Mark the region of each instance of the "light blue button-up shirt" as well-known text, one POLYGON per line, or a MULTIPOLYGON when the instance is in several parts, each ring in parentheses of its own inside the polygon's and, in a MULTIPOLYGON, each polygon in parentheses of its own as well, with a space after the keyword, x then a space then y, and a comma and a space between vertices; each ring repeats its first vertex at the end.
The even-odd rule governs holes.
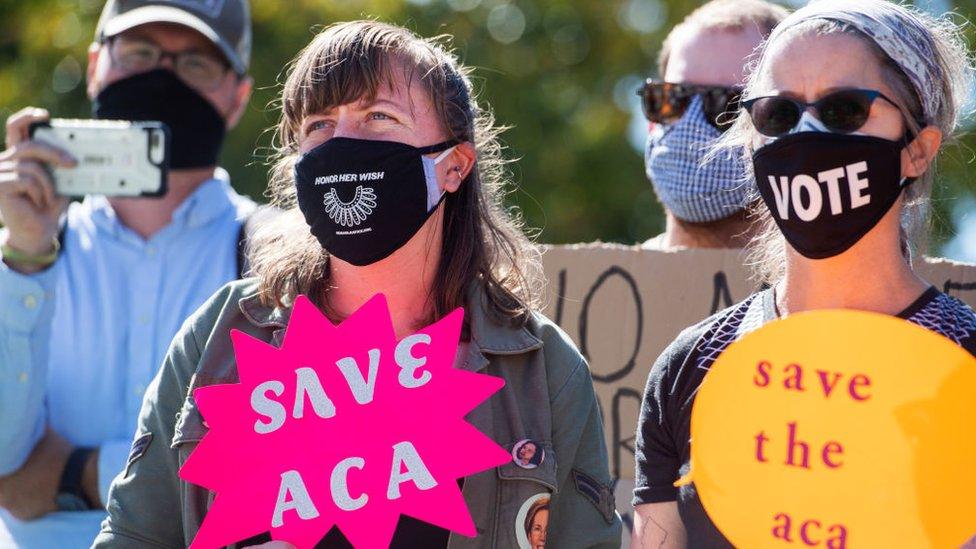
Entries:
MULTIPOLYGON (((19 470, 48 425, 75 445, 99 447, 99 489, 104 502, 112 479, 124 469, 146 387, 153 378, 181 322, 225 283, 237 277, 236 248, 242 219, 255 207, 253 202, 234 193, 223 170, 218 170, 214 178, 204 183, 177 208, 170 223, 146 241, 122 224, 106 198, 92 195, 68 208, 65 244, 56 264, 40 274, 26 276, 12 271, 0 260, 0 476, 19 470)), ((0 509, 0 548, 15 546, 27 548, 89 548, 106 513, 101 511, 53 513, 35 521, 22 522, 0 509)))

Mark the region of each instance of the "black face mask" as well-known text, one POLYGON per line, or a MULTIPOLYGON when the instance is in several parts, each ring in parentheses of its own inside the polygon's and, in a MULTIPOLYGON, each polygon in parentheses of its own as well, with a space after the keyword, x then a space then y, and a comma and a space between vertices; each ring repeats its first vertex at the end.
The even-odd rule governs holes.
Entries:
POLYGON ((900 180, 901 151, 905 143, 870 136, 815 132, 802 132, 785 136, 757 150, 753 157, 754 173, 760 194, 785 238, 795 250, 807 258, 822 259, 838 255, 849 249, 871 230, 892 207, 903 190, 912 180, 900 180))
POLYGON ((197 168, 215 166, 225 134, 226 122, 209 101, 187 85, 171 71, 164 69, 156 69, 151 71, 134 75, 110 84, 99 93, 93 102, 93 117, 99 119, 139 121, 161 121, 167 125, 171 133, 171 167, 175 169, 197 168))
POLYGON ((432 160, 422 155, 445 151, 458 142, 449 141, 423 148, 413 147, 404 143, 335 137, 304 154, 294 167, 298 204, 313 234, 330 254, 353 265, 364 266, 388 257, 416 234, 443 199, 443 194, 438 188, 434 166, 444 155, 432 160))

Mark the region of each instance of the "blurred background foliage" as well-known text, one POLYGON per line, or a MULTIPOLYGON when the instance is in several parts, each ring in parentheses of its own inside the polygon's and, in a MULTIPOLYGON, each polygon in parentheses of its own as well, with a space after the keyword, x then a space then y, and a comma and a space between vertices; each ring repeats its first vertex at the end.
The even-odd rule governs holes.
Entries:
MULTIPOLYGON (((474 67, 481 98, 493 106, 499 123, 512 128, 504 134, 516 186, 508 201, 522 210, 528 225, 541 230, 540 241, 557 243, 599 240, 632 243, 650 238, 663 230, 663 213, 644 174, 641 148, 647 131, 634 92, 644 77, 654 74, 656 55, 669 28, 703 2, 699 0, 252 0, 254 43, 251 72, 257 87, 242 123, 230 134, 221 159, 238 191, 260 199, 267 181, 264 160, 271 137, 265 130, 278 118, 270 103, 279 95, 284 66, 312 37, 317 28, 333 22, 368 17, 404 25, 422 35, 450 34, 461 60, 474 67)), ((0 0, 0 119, 27 105, 45 107, 56 117, 89 117, 90 104, 85 92, 85 57, 104 0, 0 0)), ((976 137, 966 136, 942 158, 942 176, 934 197, 933 253, 942 251, 959 258, 976 259, 976 191, 971 176, 976 137)), ((976 17, 976 0, 927 0, 916 3, 935 14, 953 10, 966 17, 976 17)), ((968 25, 967 37, 973 45, 976 31, 968 25)))

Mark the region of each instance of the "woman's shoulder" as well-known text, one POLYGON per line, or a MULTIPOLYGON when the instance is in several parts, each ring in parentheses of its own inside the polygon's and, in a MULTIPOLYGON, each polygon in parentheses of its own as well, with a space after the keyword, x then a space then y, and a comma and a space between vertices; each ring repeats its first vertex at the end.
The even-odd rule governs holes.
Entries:
POLYGON ((198 370, 207 358, 222 357, 233 353, 232 342, 230 336, 231 330, 239 330, 259 338, 270 332, 265 325, 256 324, 246 313, 249 303, 253 307, 259 305, 257 278, 230 281, 216 291, 187 318, 176 335, 170 351, 175 366, 181 369, 198 370))
POLYGON ((510 324, 490 321, 491 327, 487 330, 484 322, 479 326, 481 333, 474 333, 473 337, 477 339, 482 351, 494 355, 505 364, 534 364, 542 367, 546 379, 551 387, 562 387, 568 380, 578 378, 574 374, 587 368, 586 360, 570 337, 554 322, 538 311, 531 309, 521 321, 512 320, 510 324))
POLYGON ((517 355, 542 350, 547 360, 554 359, 572 362, 572 367, 582 360, 582 356, 571 338, 554 322, 537 309, 529 308, 517 316, 505 316, 489 305, 490 299, 482 282, 471 286, 465 300, 465 314, 469 320, 472 336, 478 343, 482 350, 494 354, 517 355))
POLYGON ((258 291, 258 281, 255 277, 227 282, 213 294, 193 313, 187 318, 184 327, 192 330, 198 334, 204 334, 210 332, 220 321, 228 316, 243 315, 241 305, 242 301, 248 302, 257 299, 258 291))
POLYGON ((967 349, 971 353, 976 354, 976 311, 967 304, 956 298, 932 288, 900 316, 913 323, 944 336, 967 349))
POLYGON ((673 374, 691 370, 706 372, 722 352, 732 343, 746 334, 760 327, 770 319, 772 304, 770 290, 762 290, 725 309, 717 312, 693 325, 682 330, 662 352, 652 368, 652 374, 662 375, 666 372, 673 374))
POLYGON ((579 352, 575 344, 568 334, 554 321, 538 310, 532 310, 526 318, 525 329, 533 336, 539 339, 544 345, 565 347, 577 353, 579 352))

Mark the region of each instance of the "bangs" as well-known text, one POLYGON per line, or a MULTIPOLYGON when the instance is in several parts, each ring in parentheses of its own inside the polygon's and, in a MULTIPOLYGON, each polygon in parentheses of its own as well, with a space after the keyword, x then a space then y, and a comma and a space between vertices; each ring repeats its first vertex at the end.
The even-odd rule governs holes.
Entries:
POLYGON ((283 96, 283 112, 286 129, 294 135, 301 123, 307 116, 327 111, 337 106, 362 100, 369 102, 375 100, 382 86, 393 92, 399 82, 409 85, 420 75, 421 79, 438 66, 433 54, 417 47, 415 38, 404 29, 374 22, 356 22, 337 25, 322 32, 298 57, 285 84, 283 96))
MULTIPOLYGON (((464 305, 473 281, 483 286, 485 304, 494 321, 524 325, 543 287, 538 252, 522 231, 519 217, 503 203, 509 175, 498 137, 502 129, 496 126, 490 109, 479 109, 466 68, 444 44, 450 36, 422 38, 407 29, 374 21, 357 21, 327 26, 290 64, 280 100, 281 114, 273 140, 273 155, 268 192, 274 205, 285 210, 280 223, 269 223, 267 229, 257 231, 247 250, 252 273, 258 277, 262 303, 274 307, 288 307, 301 293, 317 299, 331 317, 341 319, 340 312, 329 310, 326 294, 334 288, 329 254, 312 234, 297 204, 294 164, 300 157, 302 123, 307 117, 360 101, 372 102, 388 90, 417 100, 419 95, 406 88, 419 84, 435 110, 437 121, 425 117, 425 123, 439 123, 447 138, 468 142, 477 154, 474 164, 456 193, 449 193, 443 203, 443 257, 438 261, 431 291, 432 310, 424 313, 433 321, 464 305)), ((468 327, 462 327, 464 337, 471 336, 468 327)))

